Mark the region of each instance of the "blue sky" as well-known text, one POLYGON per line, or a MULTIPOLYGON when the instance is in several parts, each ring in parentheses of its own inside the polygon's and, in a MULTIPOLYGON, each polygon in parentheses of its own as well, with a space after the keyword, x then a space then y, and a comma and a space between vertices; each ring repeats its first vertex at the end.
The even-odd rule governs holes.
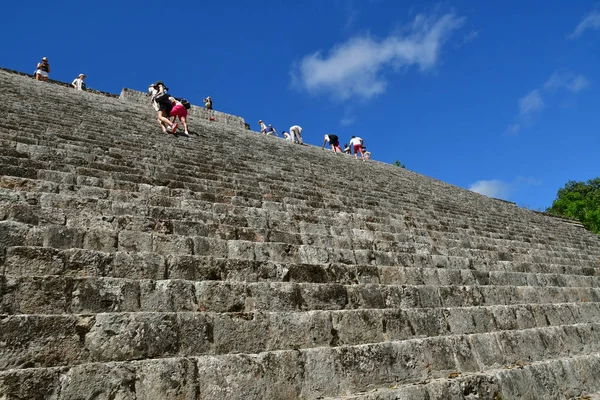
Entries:
POLYGON ((363 137, 374 159, 390 163, 400 159, 409 169, 446 182, 534 209, 545 209, 568 180, 584 181, 599 176, 596 155, 600 145, 599 94, 600 80, 600 4, 592 1, 451 1, 343 0, 166 2, 134 0, 93 2, 11 2, 4 6, 0 33, 3 39, 0 66, 31 73, 41 56, 49 57, 52 78, 69 82, 83 71, 89 87, 118 94, 123 87, 145 90, 150 82, 163 79, 173 93, 198 105, 207 94, 213 98, 215 109, 244 117, 256 131, 259 118, 273 124, 280 133, 296 123, 303 127, 306 142, 321 145, 324 132, 336 133, 346 143, 352 134, 363 137))

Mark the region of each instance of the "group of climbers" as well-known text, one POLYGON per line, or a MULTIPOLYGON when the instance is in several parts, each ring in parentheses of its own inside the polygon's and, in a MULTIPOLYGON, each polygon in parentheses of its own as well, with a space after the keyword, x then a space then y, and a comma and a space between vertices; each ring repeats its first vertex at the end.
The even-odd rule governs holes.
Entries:
MULTIPOLYGON (((292 141, 293 143, 304 144, 302 140, 302 127, 298 126, 299 125, 295 125, 289 128, 289 134, 287 131, 283 131, 282 134, 283 138, 286 140, 292 141)), ((266 125, 263 120, 259 120, 258 123, 260 128, 259 132, 263 134, 277 137, 277 132, 275 128, 274 128, 272 124, 266 125)))
MULTIPOLYGON (((177 117, 184 127, 184 135, 189 138, 189 132, 187 122, 188 111, 190 104, 187 100, 174 98, 168 93, 168 89, 161 80, 149 86, 148 90, 153 108, 157 113, 157 120, 164 134, 175 134, 178 127, 177 117)), ((359 153, 363 161, 370 159, 371 153, 367 151, 362 138, 352 136, 349 144, 345 144, 343 150, 341 149, 338 136, 334 134, 325 134, 322 150, 328 142, 333 152, 353 154, 357 160, 359 153)), ((43 57, 37 65, 34 75, 36 80, 45 81, 49 80, 50 66, 47 57, 43 57)), ((302 138, 302 127, 294 125, 289 128, 289 132, 283 131, 282 136, 293 143, 304 144, 302 138)), ((263 120, 259 120, 260 133, 277 137, 277 131, 272 124, 265 124, 263 120)), ((86 90, 86 85, 84 80, 86 76, 82 73, 70 83, 76 90, 86 90)), ((212 100, 210 96, 203 99, 206 108, 210 113, 209 120, 214 121, 212 100)))
POLYGON ((352 136, 349 144, 344 144, 344 150, 341 149, 338 136, 334 134, 325 134, 323 143, 321 148, 324 149, 326 144, 329 143, 333 152, 337 152, 341 153, 350 154, 354 153, 356 159, 358 159, 358 154, 360 154, 363 161, 370 159, 371 153, 366 151, 366 147, 362 138, 356 136, 352 136))

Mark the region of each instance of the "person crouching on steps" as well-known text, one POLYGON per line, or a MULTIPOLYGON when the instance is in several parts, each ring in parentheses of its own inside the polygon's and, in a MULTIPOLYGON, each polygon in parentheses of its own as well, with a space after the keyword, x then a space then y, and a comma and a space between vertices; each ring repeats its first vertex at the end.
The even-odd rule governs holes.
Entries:
POLYGON ((337 135, 333 134, 325 134, 324 137, 324 141, 322 146, 322 150, 327 142, 331 145, 332 151, 341 153, 342 151, 339 144, 339 140, 337 135))
POLYGON ((157 119, 163 133, 170 133, 174 134, 176 130, 178 125, 175 123, 171 123, 168 117, 169 117, 172 107, 172 105, 169 99, 168 89, 162 81, 158 81, 154 86, 156 91, 153 96, 153 100, 158 106, 158 115, 157 119))
POLYGON ((177 116, 182 123, 184 128, 184 135, 189 136, 188 126, 187 123, 187 119, 188 111, 181 102, 172 97, 169 97, 169 101, 171 102, 172 108, 170 112, 170 117, 173 117, 173 124, 177 118, 177 116))

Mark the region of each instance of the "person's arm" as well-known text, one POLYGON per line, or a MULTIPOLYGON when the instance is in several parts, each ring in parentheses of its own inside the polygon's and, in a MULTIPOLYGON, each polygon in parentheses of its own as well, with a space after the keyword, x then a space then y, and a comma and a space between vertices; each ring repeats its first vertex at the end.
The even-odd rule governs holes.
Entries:
POLYGON ((36 70, 37 68, 39 70, 41 67, 42 63, 38 63, 37 66, 36 70))
POLYGON ((74 88, 77 88, 76 84, 77 78, 76 79, 75 78, 71 84, 74 88))
POLYGON ((324 147, 327 141, 327 139, 324 139, 322 147, 323 150, 324 148, 324 147))
POLYGON ((50 66, 48 62, 47 67, 48 71, 46 72, 50 73, 51 69, 50 71, 50 66))

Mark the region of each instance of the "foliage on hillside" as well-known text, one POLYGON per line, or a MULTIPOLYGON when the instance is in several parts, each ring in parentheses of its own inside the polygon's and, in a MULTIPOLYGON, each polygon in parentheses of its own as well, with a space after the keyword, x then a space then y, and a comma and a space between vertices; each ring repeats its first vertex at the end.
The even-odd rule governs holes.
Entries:
POLYGON ((600 178, 596 178, 586 182, 568 181, 564 187, 558 190, 557 196, 552 205, 546 211, 551 214, 557 215, 579 220, 587 229, 600 234, 600 178))

